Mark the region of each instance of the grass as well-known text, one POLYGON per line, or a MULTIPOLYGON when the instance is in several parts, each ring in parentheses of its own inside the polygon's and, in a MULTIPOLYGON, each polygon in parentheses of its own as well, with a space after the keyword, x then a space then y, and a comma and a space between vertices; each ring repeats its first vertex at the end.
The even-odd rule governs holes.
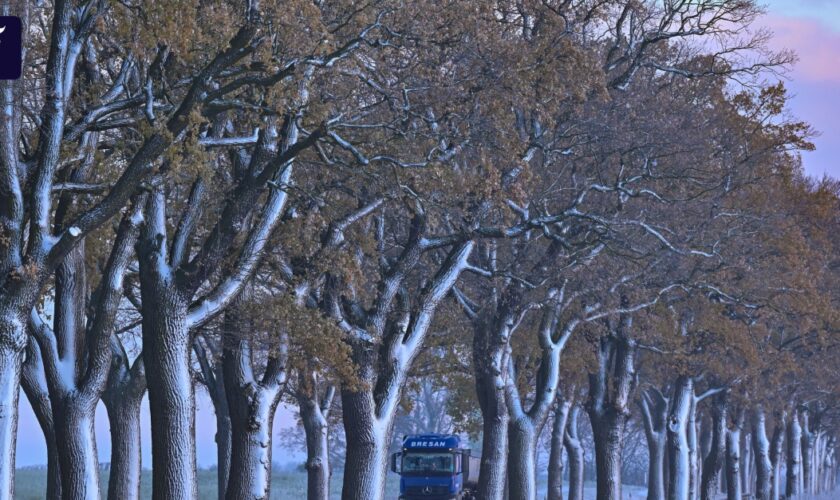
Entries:
MULTIPOLYGON (((294 498, 301 499, 306 498, 306 476, 305 472, 287 471, 275 471, 272 477, 271 500, 287 499, 294 498)), ((46 468, 25 468, 17 470, 15 500, 40 500, 44 498, 46 479, 46 468)), ((198 497, 204 500, 211 500, 217 498, 217 481, 216 470, 198 470, 198 497)), ((147 499, 151 498, 151 470, 144 470, 141 479, 141 499, 147 499)), ((399 485, 397 476, 390 474, 386 486, 387 498, 397 498, 399 485)), ((331 482, 331 498, 340 499, 341 475, 335 474, 331 482)), ((100 475, 103 497, 107 491, 108 471, 104 469, 100 475)))

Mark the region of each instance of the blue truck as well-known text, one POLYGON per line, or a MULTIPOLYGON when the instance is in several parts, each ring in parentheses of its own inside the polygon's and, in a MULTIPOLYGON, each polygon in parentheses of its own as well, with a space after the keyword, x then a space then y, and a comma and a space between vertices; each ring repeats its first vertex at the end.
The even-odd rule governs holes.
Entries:
POLYGON ((400 475, 400 500, 475 500, 480 464, 480 458, 472 456, 470 449, 462 447, 461 440, 458 435, 429 434, 405 436, 401 451, 391 455, 391 470, 400 475))

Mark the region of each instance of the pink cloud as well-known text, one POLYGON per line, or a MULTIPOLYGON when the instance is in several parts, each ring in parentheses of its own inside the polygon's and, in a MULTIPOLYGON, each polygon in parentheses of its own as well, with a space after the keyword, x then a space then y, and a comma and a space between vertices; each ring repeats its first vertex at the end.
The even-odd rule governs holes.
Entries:
POLYGON ((808 19, 784 17, 776 15, 767 15, 761 19, 761 24, 772 30, 774 35, 770 42, 771 48, 778 50, 791 49, 797 53, 799 60, 793 69, 792 76, 795 80, 825 83, 840 83, 840 38, 840 34, 821 22, 808 19))

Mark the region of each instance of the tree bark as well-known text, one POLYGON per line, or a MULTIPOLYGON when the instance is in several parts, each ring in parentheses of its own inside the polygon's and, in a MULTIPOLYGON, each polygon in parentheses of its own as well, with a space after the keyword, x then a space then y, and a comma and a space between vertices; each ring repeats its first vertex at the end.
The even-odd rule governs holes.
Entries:
POLYGON ((703 467, 701 481, 701 500, 715 500, 719 488, 719 483, 720 473, 725 455, 726 440, 727 432, 726 423, 728 410, 727 409, 726 394, 722 393, 716 396, 711 412, 712 422, 710 449, 703 462, 703 467))
POLYGON ((372 406, 373 400, 370 394, 363 391, 355 392, 348 389, 342 389, 342 407, 347 447, 345 462, 345 469, 342 490, 342 500, 353 500, 360 499, 383 500, 388 457, 389 438, 392 434, 394 422, 392 417, 378 419, 372 406))
POLYGON ((569 491, 568 500, 583 500, 584 470, 584 450, 578 436, 578 423, 579 407, 574 404, 570 410, 566 433, 564 437, 564 445, 568 456, 569 464, 569 491))
POLYGON ((617 334, 602 337, 598 357, 598 374, 590 374, 590 388, 587 409, 592 425, 595 453, 597 484, 597 500, 620 500, 622 496, 622 453, 624 441, 625 425, 630 415, 629 407, 629 399, 633 389, 635 372, 634 363, 636 347, 635 342, 626 336, 630 326, 630 317, 622 314, 617 334))
POLYGON ((680 376, 677 381, 672 405, 668 418, 668 425, 667 430, 668 446, 669 479, 668 496, 669 500, 688 500, 690 477, 691 472, 688 439, 689 414, 694 396, 694 387, 692 378, 687 376, 680 376))
POLYGON ((48 389, 44 374, 43 363, 40 351, 34 339, 30 337, 22 374, 21 385, 34 412, 44 435, 47 452, 47 479, 45 500, 56 500, 60 498, 61 492, 61 484, 60 469, 55 439, 55 432, 53 416, 48 393, 48 389))
POLYGON ((525 500, 536 500, 537 495, 536 474, 536 444, 538 432, 529 418, 515 418, 510 420, 508 431, 509 456, 507 481, 509 498, 515 498, 525 500))
POLYGON ((495 326, 488 326, 481 324, 475 328, 473 352, 477 398, 482 416, 482 450, 477 497, 489 500, 504 500, 506 491, 505 487, 508 456, 508 433, 509 415, 504 392, 505 383, 503 375, 507 368, 509 328, 512 319, 504 318, 495 322, 495 326))
POLYGON ((727 500, 742 500, 741 467, 742 468, 740 447, 742 418, 739 417, 733 428, 727 430, 726 439, 726 462, 727 496, 727 500))
POLYGON ((14 482, 17 426, 18 414, 17 410, 24 348, 26 341, 25 323, 12 312, 7 312, 0 309, 0 378, 3 382, 0 386, 0 500, 14 500, 14 482))
POLYGON ((752 425, 752 447, 754 452, 756 467, 756 479, 755 498, 758 500, 770 500, 773 469, 773 465, 770 456, 770 444, 766 432, 765 413, 763 408, 759 407, 754 410, 752 425))
POLYGON ((113 359, 105 391, 102 395, 102 400, 107 410, 111 432, 111 465, 108 488, 108 500, 138 500, 140 496, 140 484, 142 468, 140 415, 142 399, 146 391, 146 382, 142 354, 130 365, 127 353, 117 336, 112 336, 111 341, 113 359))
POLYGON ((136 500, 140 498, 140 482, 142 469, 140 423, 141 398, 127 398, 114 405, 107 405, 111 432, 111 464, 108 488, 108 500, 136 500))
POLYGON ((197 498, 195 450, 195 398, 190 356, 191 336, 186 322, 187 302, 174 287, 166 273, 158 273, 141 253, 140 265, 141 287, 143 306, 142 324, 143 334, 143 359, 146 369, 152 436, 152 498, 156 500, 179 499, 189 500, 197 498))
POLYGON ((53 402, 53 408, 54 415, 61 416, 55 420, 55 429, 58 455, 61 473, 62 491, 62 497, 68 500, 100 500, 99 466, 93 423, 94 408, 71 401, 53 402))
POLYGON ((563 449, 564 436, 565 436, 568 418, 572 403, 572 399, 565 399, 557 402, 554 412, 554 417, 552 427, 550 452, 548 466, 548 485, 547 500, 563 500, 563 476, 564 472, 563 449))
POLYGON ((269 498, 271 479, 272 457, 272 431, 275 412, 279 399, 279 394, 275 397, 267 392, 260 391, 255 394, 242 394, 251 401, 244 401, 235 409, 231 405, 231 422, 232 426, 231 445, 231 467, 226 496, 227 500, 250 499, 261 500, 269 498))
POLYGON ((273 421, 286 380, 287 341, 285 335, 281 333, 277 351, 269 355, 261 378, 257 379, 253 371, 254 359, 251 345, 250 332, 238 325, 238 312, 236 306, 226 313, 225 321, 227 332, 235 332, 223 341, 222 367, 231 427, 231 437, 230 470, 225 497, 229 500, 249 499, 260 500, 269 498, 271 482, 273 421))
POLYGON ((327 388, 323 397, 318 400, 316 381, 312 376, 312 391, 311 396, 300 391, 297 396, 302 421, 306 437, 307 459, 306 463, 307 477, 307 500, 327 500, 329 496, 329 491, 331 472, 329 456, 329 424, 327 420, 335 391, 333 385, 327 388))
POLYGON ((770 494, 770 500, 779 500, 781 496, 781 483, 782 461, 784 450, 785 416, 785 412, 780 412, 776 417, 770 452, 770 459, 772 466, 772 474, 770 494))
POLYGON ((801 465, 802 460, 801 451, 801 442, 802 434, 798 415, 796 410, 794 410, 788 423, 786 440, 787 442, 787 457, 786 464, 787 468, 786 495, 789 499, 802 493, 801 482, 801 465))
POLYGON ((805 408, 801 413, 802 424, 801 427, 801 444, 802 474, 802 489, 801 493, 808 494, 814 493, 813 485, 815 473, 815 459, 814 455, 817 432, 812 429, 811 413, 809 409, 805 408))
POLYGON ((665 500, 665 451, 667 435, 666 430, 668 417, 669 401, 657 388, 651 388, 643 392, 639 402, 642 412, 643 422, 649 454, 647 492, 647 500, 665 500))

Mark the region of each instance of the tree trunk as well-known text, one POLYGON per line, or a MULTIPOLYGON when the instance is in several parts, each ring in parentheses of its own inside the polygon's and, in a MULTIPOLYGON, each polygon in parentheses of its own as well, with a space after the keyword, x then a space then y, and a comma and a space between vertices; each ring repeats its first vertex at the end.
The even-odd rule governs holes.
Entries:
POLYGON ((510 499, 536 500, 537 496, 536 473, 536 443, 538 436, 538 431, 528 417, 510 419, 508 431, 509 454, 508 467, 508 494, 510 499))
POLYGON ((584 450, 578 436, 578 423, 579 407, 575 404, 570 410, 566 433, 564 437, 564 445, 568 456, 569 464, 569 491, 568 500, 583 500, 584 470, 584 450))
POLYGON ((224 500, 227 490, 229 482, 231 464, 232 446, 232 425, 231 420, 226 403, 222 405, 214 404, 217 428, 215 436, 215 440, 217 447, 217 480, 218 496, 219 500, 224 500))
POLYGON ((551 443, 548 467, 548 483, 547 500, 563 500, 563 476, 564 472, 563 451, 563 445, 569 413, 573 402, 569 398, 558 402, 555 408, 551 437, 551 443))
POLYGON ((39 347, 34 339, 30 338, 22 374, 21 385, 34 412, 44 435, 47 452, 47 479, 45 500, 56 500, 60 498, 61 492, 61 481, 55 437, 55 430, 51 406, 39 347))
POLYGON ((621 479, 622 459, 625 425, 627 417, 610 409, 602 416, 593 416, 590 412, 590 419, 592 424, 595 456, 597 485, 597 500, 622 500, 622 483, 621 479))
POLYGON ((318 400, 315 391, 315 384, 313 384, 311 397, 302 393, 298 395, 300 414, 306 436, 307 459, 306 463, 307 475, 307 500, 327 500, 329 496, 329 490, 331 473, 329 457, 329 425, 327 419, 334 393, 334 387, 328 388, 322 401, 318 400))
POLYGON ((724 459, 725 453, 727 429, 726 430, 727 410, 726 396, 724 392, 715 397, 715 401, 712 408, 712 427, 710 449, 703 462, 703 467, 701 481, 701 500, 714 500, 719 490, 720 473, 724 459))
POLYGON ((749 498, 751 494, 751 488, 753 484, 753 475, 752 473, 753 465, 752 461, 751 434, 747 432, 742 431, 740 448, 741 452, 741 472, 742 476, 741 483, 743 495, 749 498))
POLYGON ((810 413, 807 409, 802 412, 801 439, 802 479, 802 489, 801 493, 808 494, 813 493, 813 483, 815 464, 814 455, 816 436, 817 433, 811 429, 810 413))
POLYGON ((272 436, 273 422, 279 398, 279 393, 275 394, 265 391, 259 391, 254 394, 241 394, 248 397, 248 401, 240 400, 238 405, 230 404, 232 430, 230 475, 226 495, 227 500, 251 499, 260 500, 269 499, 272 465, 272 436))
POLYGON ((70 402, 53 403, 53 413, 55 417, 55 428, 57 449, 61 473, 62 497, 69 500, 100 500, 99 468, 94 429, 94 408, 90 408, 86 405, 70 402))
POLYGON ((698 429, 699 423, 697 419, 697 411, 698 397, 692 394, 688 420, 688 430, 689 466, 690 471, 689 484, 689 500, 699 500, 700 472, 700 460, 698 436, 699 432, 698 429))
POLYGON ((342 491, 342 500, 354 500, 358 499, 383 500, 388 461, 389 438, 392 434, 394 422, 393 416, 389 415, 382 419, 376 418, 372 395, 364 389, 355 392, 345 388, 342 392, 342 405, 346 442, 345 470, 342 491))
POLYGON ((758 500, 770 500, 772 475, 773 475, 773 465, 770 458, 770 443, 768 440, 766 432, 765 415, 763 408, 759 407, 754 411, 752 426, 752 447, 754 452, 756 467, 756 479, 755 498, 758 500))
POLYGON ((140 424, 141 398, 126 397, 121 399, 113 404, 106 403, 110 425, 111 445, 111 464, 108 488, 108 500, 136 500, 140 499, 141 459, 141 432, 140 424))
POLYGON ((665 500, 665 450, 667 436, 666 432, 669 406, 669 399, 659 390, 652 387, 642 393, 639 402, 642 414, 643 424, 649 455, 647 487, 647 500, 665 500))
POLYGON ((507 367, 507 342, 508 330, 507 326, 494 328, 479 326, 475 329, 473 354, 476 370, 475 376, 476 390, 482 417, 482 452, 477 493, 479 498, 490 500, 504 500, 506 491, 505 487, 508 456, 508 432, 509 414, 505 398, 505 383, 503 374, 507 367))
POLYGON ((801 451, 801 442, 802 434, 798 416, 796 411, 794 410, 788 423, 787 432, 787 458, 786 462, 787 468, 786 495, 789 499, 801 494, 801 464, 802 460, 801 451))
POLYGON ((143 352, 147 378, 152 435, 152 498, 156 500, 182 499, 189 500, 197 498, 195 450, 195 398, 190 356, 191 336, 186 324, 186 301, 166 283, 163 287, 149 282, 148 271, 144 270, 141 258, 141 289, 143 293, 143 352))
POLYGON ((14 496, 14 483, 19 391, 23 357, 23 347, 26 341, 25 323, 18 318, 9 318, 10 314, 0 312, 0 379, 2 383, 0 387, 0 500, 12 500, 14 496))
POLYGON ((782 413, 777 415, 770 451, 770 459, 772 466, 772 474, 770 494, 770 500, 779 500, 781 496, 781 484, 782 458, 784 451, 783 447, 784 443, 785 421, 785 415, 782 413))
POLYGON ((598 360, 598 374, 590 374, 590 388, 587 409, 592 426, 595 452, 597 487, 597 500, 622 500, 622 455, 626 423, 630 415, 629 400, 634 384, 634 374, 635 342, 626 336, 630 326, 630 316, 622 316, 617 335, 610 335, 601 338, 598 360))
POLYGON ((689 500, 690 466, 688 439, 688 429, 690 408, 694 397, 693 379, 686 376, 680 376, 676 383, 673 403, 669 414, 667 431, 668 443, 669 480, 668 495, 669 500, 689 500))
POLYGON ((726 458, 727 500, 742 500, 741 471, 741 455, 740 451, 741 431, 740 424, 736 423, 733 429, 727 430, 726 441, 726 458))

